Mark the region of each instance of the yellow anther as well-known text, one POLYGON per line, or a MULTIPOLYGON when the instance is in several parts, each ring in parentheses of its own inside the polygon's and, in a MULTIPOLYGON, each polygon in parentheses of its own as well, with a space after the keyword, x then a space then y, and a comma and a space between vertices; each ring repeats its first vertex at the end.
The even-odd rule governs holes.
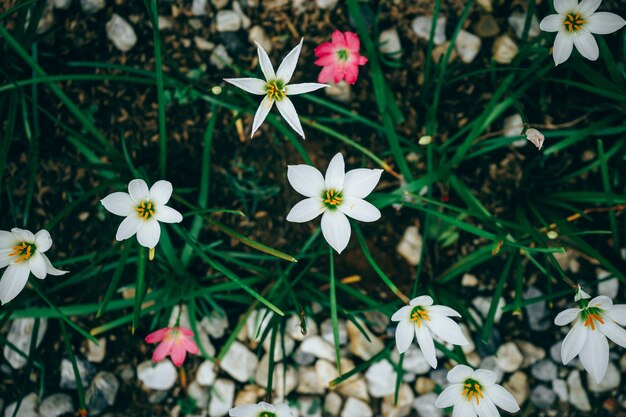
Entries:
POLYGON ((604 325, 604 322, 601 316, 597 314, 593 313, 592 314, 588 314, 588 315, 585 322, 584 321, 584 326, 586 327, 590 326, 591 330, 595 330, 595 325, 594 321, 597 321, 604 325))
POLYGON ((336 191, 332 189, 325 191, 325 198, 324 203, 326 203, 332 206, 338 205, 342 203, 342 200, 341 193, 336 191))
POLYGON ((428 315, 428 312, 421 307, 417 306, 419 307, 415 307, 411 313, 411 317, 410 320, 417 323, 418 328, 421 327, 421 321, 423 320, 430 321, 430 319, 428 315))
POLYGON ((467 401, 470 402, 475 398, 477 405, 481 402, 479 401, 484 398, 484 395, 481 388, 481 385, 475 381, 469 379, 464 385, 465 389, 462 391, 461 396, 466 398, 467 401))
POLYGON ((586 21, 581 17, 582 16, 578 13, 574 14, 568 14, 566 17, 566 21, 565 19, 564 24, 566 28, 569 32, 577 31, 582 29, 582 25, 586 23, 586 21))
POLYGON ((22 243, 12 248, 13 252, 9 253, 8 257, 9 256, 19 256, 19 258, 14 262, 18 263, 29 259, 33 254, 33 245, 22 241, 22 243))

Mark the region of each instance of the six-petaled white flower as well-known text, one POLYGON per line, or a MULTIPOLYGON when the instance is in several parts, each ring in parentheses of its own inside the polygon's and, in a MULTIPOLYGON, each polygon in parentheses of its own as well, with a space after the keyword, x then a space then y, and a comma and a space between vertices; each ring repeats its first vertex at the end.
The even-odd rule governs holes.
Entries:
POLYGON ((256 112, 253 122, 251 138, 261 125, 275 102, 280 113, 292 128, 303 138, 305 137, 296 109, 288 96, 311 92, 329 86, 325 84, 315 83, 289 84, 295 69, 302 46, 303 38, 300 42, 284 59, 275 73, 271 62, 266 51, 257 43, 259 61, 265 80, 254 78, 228 78, 223 80, 250 93, 265 96, 256 112))
POLYGON ((451 384, 440 394, 435 403, 435 407, 442 408, 453 407, 453 417, 499 417, 500 414, 496 406, 510 413, 516 413, 520 409, 514 397, 504 388, 496 382, 497 374, 489 370, 479 369, 475 371, 466 365, 457 365, 447 373, 447 379, 451 384))
POLYGON ((52 239, 49 232, 44 229, 34 234, 27 230, 14 228, 9 231, 0 231, 0 268, 7 267, 0 280, 0 303, 5 304, 14 299, 24 289, 31 271, 38 279, 44 279, 47 274, 58 276, 68 273, 68 271, 62 271, 53 267, 50 261, 44 253, 49 250, 52 245, 52 239))
POLYGON ((626 348, 626 330, 619 326, 626 326, 626 305, 613 305, 611 298, 604 296, 599 296, 587 301, 583 299, 580 302, 582 308, 570 308, 559 313, 555 319, 555 325, 563 326, 575 321, 574 325, 565 338, 562 344, 561 353, 563 363, 567 364, 578 355, 583 366, 598 384, 604 377, 609 363, 609 348, 607 337, 620 346, 626 348))
POLYGON ((390 318, 398 323, 396 334, 396 344, 400 353, 407 352, 415 336, 422 352, 427 361, 434 369, 438 366, 433 338, 433 334, 445 341, 454 345, 467 345, 468 343, 458 324, 448 317, 461 317, 459 313, 449 307, 440 305, 433 305, 433 299, 429 296, 420 296, 410 301, 409 305, 401 308, 390 318))
POLYGON ((346 215, 360 221, 371 222, 378 220, 381 216, 380 211, 372 204, 363 199, 373 191, 379 181, 382 170, 361 168, 351 170, 346 173, 343 155, 339 153, 334 156, 329 165, 324 178, 319 170, 309 165, 288 165, 288 179, 292 187, 299 193, 308 198, 301 201, 294 206, 287 216, 287 221, 300 223, 310 221, 322 214, 321 225, 323 235, 330 246, 340 253, 347 247, 351 233, 350 223, 346 215))
POLYGON ((125 217, 117 231, 116 240, 121 241, 129 238, 136 234, 139 244, 151 250, 151 258, 154 248, 159 242, 161 230, 158 222, 171 223, 178 223, 182 221, 182 215, 176 210, 166 205, 170 198, 173 190, 171 182, 162 180, 158 181, 149 189, 144 180, 136 179, 129 182, 128 189, 129 193, 117 192, 111 194, 100 201, 108 211, 114 214, 125 217))
POLYGON ((261 402, 257 404, 248 404, 239 406, 229 410, 229 416, 234 417, 294 417, 288 405, 284 404, 273 405, 265 402, 261 402))
POLYGON ((541 30, 548 32, 557 32, 553 48, 553 55, 555 66, 565 62, 570 56, 574 46, 586 58, 593 61, 597 59, 599 55, 598 45, 592 34, 611 34, 626 25, 626 21, 617 14, 606 12, 595 12, 603 0, 582 0, 579 4, 577 0, 554 0, 554 6, 557 13, 545 17, 540 24, 541 30))

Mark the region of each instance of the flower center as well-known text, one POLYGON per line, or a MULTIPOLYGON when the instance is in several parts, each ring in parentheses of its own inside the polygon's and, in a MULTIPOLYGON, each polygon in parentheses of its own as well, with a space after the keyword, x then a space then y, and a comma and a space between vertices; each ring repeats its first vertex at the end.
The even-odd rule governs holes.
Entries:
POLYGON ((601 310, 597 308, 592 307, 586 309, 582 311, 581 316, 585 327, 591 327, 591 330, 595 330, 596 326, 596 321, 604 325, 604 319, 603 321, 601 310))
POLYGON ((414 322, 416 322, 418 327, 421 327, 421 320, 430 321, 427 310, 420 306, 415 306, 411 312, 410 320, 414 322))
POLYGON ((464 384, 464 390, 462 391, 461 396, 466 398, 468 402, 471 402, 473 397, 476 401, 477 405, 480 403, 480 399, 484 399, 484 395, 481 389, 481 385, 476 381, 471 379, 467 379, 464 384))
POLYGON ((337 56, 339 60, 343 61, 347 61, 349 56, 349 51, 346 49, 340 49, 338 50, 337 51, 337 56))
POLYGON ((276 417, 276 414, 271 412, 263 411, 259 414, 259 417, 276 417))
POLYGON ((322 197, 324 199, 323 201, 327 208, 335 208, 341 204, 343 199, 342 196, 341 191, 337 191, 333 189, 328 189, 330 190, 326 190, 322 197))
POLYGON ((271 100, 275 100, 280 101, 286 96, 285 91, 284 83, 280 80, 274 80, 268 82, 265 87, 266 92, 268 96, 271 100))
POLYGON ((155 213, 153 204, 149 201, 143 201, 141 204, 136 207, 136 211, 137 211, 139 217, 145 219, 143 220, 147 220, 154 216, 155 213))
POLYGON ((21 242, 20 244, 12 248, 13 252, 9 253, 8 257, 9 256, 17 256, 18 258, 16 261, 16 263, 27 260, 34 254, 36 250, 36 246, 34 244, 25 242, 21 242))
POLYGON ((564 24, 566 28, 569 32, 578 31, 582 29, 582 24, 583 26, 586 22, 579 13, 571 13, 566 16, 564 23, 564 24))

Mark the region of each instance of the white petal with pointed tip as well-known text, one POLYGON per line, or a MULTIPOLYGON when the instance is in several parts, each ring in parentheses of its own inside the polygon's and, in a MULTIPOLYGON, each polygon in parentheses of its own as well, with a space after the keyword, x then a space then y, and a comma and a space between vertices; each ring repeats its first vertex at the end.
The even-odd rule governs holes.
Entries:
POLYGON ((251 135, 252 138, 258 129, 262 124, 266 118, 273 105, 273 101, 267 96, 265 96, 258 107, 254 117, 251 135))
POLYGON ((609 358, 609 348, 607 338, 600 332, 596 330, 589 330, 587 336, 585 343, 579 355, 582 365, 597 383, 600 383, 604 377, 608 366, 609 358))
POLYGON ((47 272, 47 268, 42 254, 37 251, 28 259, 28 266, 35 277, 39 279, 45 279, 47 272))
POLYGON ((290 211, 287 216, 286 220, 292 222, 301 223, 309 221, 314 219, 324 212, 326 208, 323 203, 321 198, 307 198, 297 203, 290 211))
POLYGON ((614 305, 611 309, 605 312, 604 314, 611 319, 617 324, 622 326, 626 326, 626 305, 614 305))
POLYGON ((563 326, 568 324, 575 320, 579 315, 582 309, 576 308, 571 308, 563 311, 558 314, 555 319, 554 323, 559 326, 563 326))
POLYGON ((350 197, 344 196, 341 205, 339 205, 339 210, 350 217, 363 222, 372 222, 378 220, 381 216, 380 211, 372 204, 360 198, 350 197))
POLYGON ((110 194, 101 200, 102 205, 104 206, 106 210, 116 215, 125 217, 130 215, 134 213, 137 205, 137 202, 132 199, 128 193, 120 192, 116 192, 111 194, 110 194))
POLYGON ((129 238, 136 234, 141 227, 144 221, 135 215, 132 215, 125 218, 121 223, 118 228, 116 235, 116 240, 121 241, 129 238))
MULTIPOLYGON (((430 321, 424 321, 432 333, 433 333, 445 341, 455 345, 467 345, 468 342, 457 323, 447 317, 436 314, 429 314, 429 317, 430 321)), ((429 313, 432 311, 429 308, 429 313)))
POLYGON ((9 265, 0 279, 0 303, 5 304, 14 299, 24 288, 30 274, 30 270, 27 264, 22 262, 22 263, 9 265))
POLYGON ((50 249, 52 245, 52 239, 50 234, 47 230, 43 229, 35 233, 35 238, 34 242, 36 246, 36 251, 40 253, 44 253, 50 249))
POLYGON ((441 305, 433 305, 428 309, 429 313, 434 313, 450 317, 461 317, 461 315, 456 311, 449 307, 441 305))
POLYGON ((520 408, 512 394, 508 392, 505 388, 497 384, 495 384, 486 390, 486 394, 495 404, 497 406, 506 411, 510 413, 515 413, 520 410, 520 408))
POLYGON ((156 209, 154 216, 154 220, 155 219, 160 222, 169 223, 177 223, 181 222, 183 218, 181 213, 174 209, 168 206, 161 206, 156 209))
POLYGON ((30 231, 18 228, 12 228, 11 231, 18 239, 21 242, 33 243, 35 240, 35 235, 31 232, 30 231))
POLYGON ((448 372, 447 376, 447 380, 452 383, 463 383, 467 379, 471 377, 473 373, 473 369, 466 365, 458 365, 448 372))
POLYGON ((364 198, 372 192, 380 180, 381 175, 383 171, 382 169, 373 169, 359 168, 348 171, 345 175, 343 187, 343 194, 350 197, 364 198))
POLYGON ((472 379, 476 379, 478 381, 483 385, 489 387, 495 384, 497 379, 497 374, 491 370, 483 369, 476 369, 472 375, 472 379))
POLYGON ((609 318, 608 321, 605 317, 605 323, 603 324, 598 321, 597 325, 604 334, 611 340, 618 345, 622 347, 626 348, 626 330, 620 327, 614 322, 609 318))
POLYGON ((157 220, 152 219, 152 220, 143 221, 143 224, 137 233, 137 239, 139 244, 147 248, 154 248, 158 244, 160 237, 161 230, 160 225, 157 220))
POLYGON ((464 397, 462 396, 463 388, 463 384, 454 384, 449 386, 440 394, 436 400, 435 405, 438 408, 447 408, 452 406, 461 401, 464 401, 464 397))
POLYGON ((474 406, 467 401, 460 401, 454 405, 452 417, 476 417, 477 415, 474 406))
POLYGON ((276 79, 276 75, 274 71, 273 66, 266 52, 259 43, 255 41, 257 47, 257 51, 259 59, 259 63, 262 71, 267 81, 271 81, 276 79))
POLYGON ((258 95, 264 95, 267 93, 266 88, 267 81, 255 78, 227 78, 223 80, 247 92, 258 95))
POLYGON ((331 247, 340 253, 346 248, 350 240, 351 230, 350 224, 348 219, 344 214, 337 210, 326 210, 322 216, 321 224, 322 234, 331 247))
POLYGON ((493 402, 487 397, 484 398, 474 406, 479 417, 501 417, 493 402))
POLYGON ((9 254, 13 252, 13 249, 1 249, 0 252, 0 268, 3 268, 10 264, 14 258, 14 256, 9 256, 9 254))
POLYGON ((325 177, 325 183, 328 190, 332 189, 336 191, 341 191, 343 187, 345 175, 345 165, 343 156, 341 153, 337 153, 331 160, 327 169, 325 177))
POLYGON ((291 79, 296 67, 302 46, 303 42, 303 38, 302 37, 300 43, 284 58, 279 67, 276 73, 276 78, 282 81, 287 85, 291 79))
POLYGON ((432 306, 433 302, 433 301, 432 297, 425 295, 424 296, 420 296, 415 298, 410 301, 410 305, 413 306, 418 306, 416 305, 425 306, 432 306))
POLYGON ((415 330, 416 337, 420 348, 425 358, 432 368, 437 368, 437 362, 436 353, 432 336, 427 326, 423 325, 419 326, 414 326, 415 330))
POLYGON ((615 32, 626 25, 626 21, 620 16, 616 14, 608 12, 597 12, 587 18, 587 22, 585 28, 591 32, 591 33, 603 35, 615 32))
POLYGON ((6 248, 10 248, 14 247, 16 242, 16 238, 14 234, 8 231, 6 231, 0 230, 0 249, 6 248))
POLYGON ((591 307, 596 307, 605 310, 609 310, 613 307, 613 302, 609 297, 605 296, 598 296, 590 300, 589 305, 591 307))
POLYGON ((145 181, 141 179, 134 179, 129 183, 128 188, 130 196, 136 203, 140 203, 149 199, 149 190, 147 185, 145 181))
POLYGON ((540 23, 540 30, 547 32, 558 32, 564 28, 564 20, 562 16, 558 14, 553 14, 545 17, 540 23))
POLYGON ((559 31, 556 36, 553 48, 553 58, 556 66, 566 61, 570 56, 572 52, 574 44, 573 35, 568 34, 564 31, 559 31))
POLYGON ((578 0, 554 0, 554 6, 557 13, 561 14, 565 14, 570 13, 575 10, 578 4, 578 0))
POLYGON ((584 28, 580 30, 573 37, 574 44, 579 52, 586 58, 593 61, 597 60, 599 56, 599 50, 598 45, 595 39, 591 33, 586 29, 584 28))
POLYGON ((173 190, 172 184, 168 181, 163 180, 159 180, 152 185, 149 192, 150 200, 158 206, 167 204, 172 194, 173 190))
POLYGON ((413 340, 414 335, 415 331, 414 329, 415 325, 411 321, 407 320, 402 320, 398 322, 395 334, 395 338, 397 347, 399 353, 405 353, 409 348, 413 340))
POLYGON ((287 95, 295 95, 302 94, 318 90, 322 88, 330 87, 326 84, 314 83, 301 83, 299 84, 292 84, 285 86, 287 95))
POLYGON ((309 165, 302 164, 298 165, 292 165, 288 166, 287 179, 296 192, 307 197, 321 197, 325 190, 325 184, 324 179, 320 171, 309 165))
POLYGON ((576 11, 582 15, 583 17, 587 17, 593 14, 598 8, 602 2, 602 0, 583 0, 577 5, 576 11))
POLYGON ((394 321, 398 321, 402 320, 409 319, 411 311, 412 311, 412 307, 408 306, 404 306, 398 310, 392 315, 391 320, 394 321))
POLYGON ((292 128, 294 130, 304 139, 305 135, 303 130, 296 110, 292 102, 288 97, 284 97, 282 100, 276 101, 276 105, 280 113, 292 128))
POLYGON ((60 270, 56 268, 52 265, 50 261, 45 254, 41 254, 46 264, 47 272, 47 274, 55 276, 60 276, 69 273, 69 271, 60 270))
POLYGON ((568 364, 572 359, 578 355, 586 342, 587 334, 587 329, 582 322, 578 321, 568 333, 563 341, 561 349, 561 357, 564 365, 568 364))

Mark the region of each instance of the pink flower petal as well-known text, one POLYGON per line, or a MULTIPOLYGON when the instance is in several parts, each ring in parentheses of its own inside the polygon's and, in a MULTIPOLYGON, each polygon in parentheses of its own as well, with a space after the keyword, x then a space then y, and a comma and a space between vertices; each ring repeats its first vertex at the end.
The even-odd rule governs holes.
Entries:
POLYGON ((315 55, 319 57, 326 55, 331 55, 335 54, 336 47, 331 43, 329 42, 325 42, 316 47, 314 50, 315 55))
POLYGON ((192 330, 182 327, 178 327, 178 330, 184 335, 190 337, 194 336, 194 332, 192 330))
POLYGON ((163 340, 166 335, 170 330, 170 328, 166 327, 165 327, 149 334, 145 339, 146 344, 147 343, 157 343, 163 340))
POLYGON ((334 67, 332 66, 326 66, 324 67, 323 67, 318 77, 318 82, 321 83, 328 83, 332 81, 333 79, 334 71, 334 67))
POLYGON ((341 31, 337 30, 334 31, 331 37, 332 43, 333 43, 335 47, 345 48, 347 46, 346 39, 344 35, 341 31))
POLYGON ((339 61, 336 55, 326 55, 317 59, 314 63, 315 65, 322 66, 336 65, 339 61))
POLYGON ((191 354, 195 354, 194 355, 199 353, 199 349, 198 347, 192 338, 184 337, 181 342, 186 350, 188 352, 191 354))
POLYGON ((186 357, 186 352, 187 352, 183 344, 184 343, 175 343, 171 351, 170 356, 173 363, 176 367, 180 367, 183 363, 186 357))
POLYGON ((345 68, 345 79, 348 84, 354 84, 356 81, 358 77, 358 65, 346 65, 345 68))
POLYGON ((167 356, 171 354, 171 351, 173 347, 174 343, 173 341, 163 341, 158 345, 153 354, 152 358, 153 362, 159 362, 162 360, 167 356))
POLYGON ((360 49, 360 41, 358 37, 355 33, 351 32, 345 32, 344 34, 346 42, 346 44, 349 50, 353 53, 358 53, 360 49))

